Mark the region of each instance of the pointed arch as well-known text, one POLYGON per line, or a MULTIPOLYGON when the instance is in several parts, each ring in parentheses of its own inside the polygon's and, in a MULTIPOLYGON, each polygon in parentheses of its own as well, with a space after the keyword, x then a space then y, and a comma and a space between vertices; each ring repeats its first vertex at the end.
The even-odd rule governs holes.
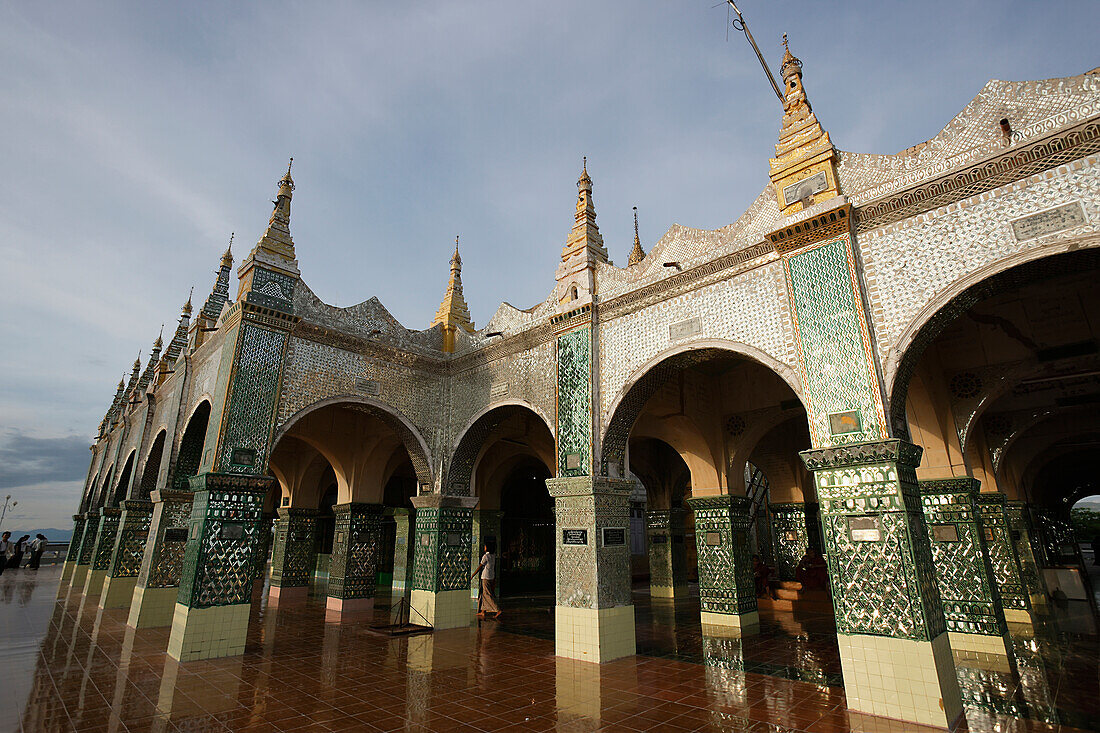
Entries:
POLYGON ((154 440, 145 461, 138 492, 138 498, 148 499, 156 486, 162 462, 167 433, 165 429, 161 429, 154 440))
MULTIPOLYGON (((538 408, 526 401, 518 399, 508 399, 492 403, 474 415, 459 433, 454 443, 447 475, 447 483, 444 494, 470 496, 474 469, 483 451, 484 444, 491 433, 507 420, 521 414, 530 414, 537 422, 545 427, 553 444, 554 430, 550 421, 538 408)), ((553 475, 553 465, 548 466, 553 475)))

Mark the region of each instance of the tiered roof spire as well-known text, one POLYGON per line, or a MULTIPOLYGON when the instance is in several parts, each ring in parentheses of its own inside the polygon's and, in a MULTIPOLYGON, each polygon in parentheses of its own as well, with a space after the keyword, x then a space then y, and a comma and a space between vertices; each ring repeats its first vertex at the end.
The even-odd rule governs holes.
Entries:
POLYGON ((278 183, 277 199, 273 202, 274 208, 265 231, 250 255, 249 259, 263 255, 269 256, 265 260, 273 257, 289 265, 295 262, 295 251, 290 229, 291 202, 295 185, 291 175, 293 160, 291 157, 287 170, 283 177, 278 183))
POLYGON ((216 322, 229 298, 229 282, 233 261, 231 250, 233 234, 231 234, 229 246, 222 257, 216 280, 212 290, 201 310, 202 317, 212 322, 216 322))
POLYGON ((634 241, 632 249, 628 259, 628 267, 637 264, 644 259, 645 253, 640 243, 637 207, 633 207, 634 221, 634 241))
POLYGON ((455 249, 450 262, 450 276, 446 292, 442 302, 430 326, 443 325, 444 337, 444 345, 443 350, 448 353, 453 353, 456 328, 461 328, 471 334, 475 329, 463 293, 461 278, 461 271, 462 261, 459 253, 458 236, 455 237, 455 249))
POLYGON ((564 261, 581 252, 585 253, 589 261, 608 261, 608 254, 597 225, 592 193, 593 189, 592 180, 587 171, 587 160, 584 156, 582 166, 582 173, 577 183, 578 189, 578 197, 575 215, 575 222, 562 253, 562 260, 564 261))

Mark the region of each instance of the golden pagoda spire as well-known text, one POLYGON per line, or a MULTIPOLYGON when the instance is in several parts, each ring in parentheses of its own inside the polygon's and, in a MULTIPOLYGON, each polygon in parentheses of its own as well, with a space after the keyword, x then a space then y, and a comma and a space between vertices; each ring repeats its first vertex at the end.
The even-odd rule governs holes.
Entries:
POLYGON ((221 262, 222 267, 226 267, 228 268, 232 266, 233 260, 232 251, 231 251, 235 233, 231 232, 231 236, 226 250, 223 254, 221 262))
POLYGON ((189 293, 188 298, 183 307, 181 312, 181 316, 185 317, 189 317, 191 314, 193 309, 192 302, 193 290, 193 286, 189 293))
POLYGON ((645 253, 640 244, 638 221, 637 206, 633 207, 634 219, 634 241, 632 249, 628 259, 628 267, 636 264, 642 261, 645 257, 645 253))
POLYGON ((584 156, 582 166, 582 173, 577 183, 578 189, 578 197, 575 214, 575 222, 562 253, 562 260, 565 261, 577 253, 586 252, 589 260, 608 261, 608 254, 597 225, 592 193, 593 189, 592 180, 589 176, 586 165, 587 160, 584 156))
POLYGON ((453 353, 455 349, 455 337, 457 329, 461 328, 470 334, 476 329, 471 319, 468 307, 464 299, 461 278, 461 269, 462 263, 458 245, 458 236, 456 236, 454 253, 450 261, 450 276, 448 286, 442 302, 430 326, 434 326, 438 324, 443 326, 443 351, 447 353, 453 353))
POLYGON ((277 198, 273 202, 274 208, 264 233, 242 266, 242 271, 248 269, 249 262, 258 259, 268 266, 272 265, 289 272, 298 273, 293 242, 290 231, 291 202, 295 185, 291 175, 293 160, 291 157, 286 173, 278 182, 277 198))

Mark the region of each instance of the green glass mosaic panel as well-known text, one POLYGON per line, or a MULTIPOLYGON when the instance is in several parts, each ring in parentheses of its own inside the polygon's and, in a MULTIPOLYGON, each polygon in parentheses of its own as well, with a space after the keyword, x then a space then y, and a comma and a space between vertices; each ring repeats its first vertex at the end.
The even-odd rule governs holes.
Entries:
POLYGON ((192 478, 192 487, 197 490, 192 507, 190 535, 186 545, 178 602, 193 607, 206 607, 247 603, 251 600, 253 580, 256 574, 257 556, 262 542, 260 538, 262 510, 266 490, 248 490, 234 485, 233 476, 205 474, 192 478), (209 489, 199 488, 215 481, 222 486, 209 489))
POLYGON ((381 554, 382 526, 382 505, 354 504, 335 506, 335 535, 329 573, 328 596, 345 599, 371 598, 375 595, 376 580, 381 554))
POLYGON ((689 499, 688 503, 694 511, 698 563, 700 607, 705 612, 728 614, 746 614, 757 610, 754 577, 749 544, 752 504, 747 497, 719 496, 689 499))
POLYGON ((418 508, 415 515, 413 589, 439 592, 468 588, 469 572, 470 543, 472 531, 472 509, 459 507, 418 508))
POLYGON ((297 280, 287 275, 262 268, 255 268, 253 272, 252 287, 247 296, 248 301, 265 307, 288 312, 292 312, 293 293, 297 280))
POLYGON ((772 533, 776 574, 779 580, 786 581, 794 580, 796 568, 810 546, 820 546, 820 539, 818 530, 819 520, 815 506, 811 505, 808 511, 806 503, 776 503, 769 506, 772 516, 772 533))
POLYGON ((232 382, 228 408, 217 466, 217 470, 256 475, 264 474, 267 467, 269 442, 282 370, 283 357, 288 336, 286 332, 267 329, 250 323, 243 323, 232 382), (254 463, 248 467, 232 463, 233 452, 240 448, 255 451, 254 463))
POLYGON ((1018 610, 1030 610, 1030 600, 1025 589, 1018 562, 1006 521, 1005 510, 1005 498, 1003 494, 986 493, 975 496, 975 504, 980 516, 980 521, 985 535, 984 539, 992 569, 994 582, 1004 608, 1018 610))
POLYGON ((66 555, 66 562, 74 562, 78 560, 85 530, 86 518, 82 515, 74 515, 74 527, 71 540, 66 555))
POLYGON ((116 509, 105 509, 100 519, 100 524, 92 557, 91 570, 107 570, 111 560, 120 521, 120 512, 116 509))
POLYGON ((147 544, 137 582, 139 586, 151 588, 177 587, 179 585, 186 543, 182 541, 169 541, 165 539, 165 532, 170 529, 187 531, 192 508, 192 498, 189 491, 182 495, 187 498, 172 498, 154 504, 154 511, 149 533, 151 540, 147 544))
POLYGON ((152 516, 152 502, 129 499, 123 502, 123 508, 113 554, 108 569, 108 576, 113 578, 126 577, 136 577, 140 571, 152 516))
POLYGON ((982 537, 982 530, 972 496, 977 490, 977 481, 967 478, 920 482, 925 519, 928 524, 944 528, 943 538, 929 537, 938 587, 948 631, 1003 636, 1006 632, 1000 598, 992 578, 992 571, 982 537))
POLYGON ((810 406, 808 417, 815 446, 827 446, 885 439, 887 435, 883 424, 881 398, 875 367, 869 359, 869 337, 863 314, 862 298, 855 287, 856 277, 850 236, 845 235, 784 259, 785 268, 796 324, 803 385, 810 406), (854 410, 859 412, 860 429, 850 432, 834 433, 828 415, 854 410))
POLYGON ((80 550, 78 558, 78 564, 85 565, 91 564, 99 529, 99 517, 97 512, 88 512, 84 533, 81 540, 80 550))
POLYGON ((582 476, 591 474, 591 447, 592 443, 591 426, 591 327, 583 327, 560 335, 557 340, 558 402, 558 476, 582 476))
POLYGON ((317 510, 289 508, 279 510, 280 516, 276 523, 275 543, 272 553, 271 585, 284 588, 307 586, 312 578, 315 565, 316 554, 317 510))

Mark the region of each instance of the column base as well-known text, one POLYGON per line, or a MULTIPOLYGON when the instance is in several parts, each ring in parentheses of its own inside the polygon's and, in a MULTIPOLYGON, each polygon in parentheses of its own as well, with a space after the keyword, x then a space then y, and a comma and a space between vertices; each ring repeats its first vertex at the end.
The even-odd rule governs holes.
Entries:
POLYGON ((954 652, 965 652, 1008 657, 1011 646, 1010 641, 1004 636, 997 636, 956 632, 948 632, 951 647, 954 652))
POLYGON ((651 598, 669 598, 686 597, 689 592, 688 586, 686 585, 666 586, 650 586, 650 594, 651 598))
POLYGON ((113 578, 108 576, 104 579, 103 588, 99 603, 100 607, 105 609, 128 608, 132 601, 137 580, 136 576, 126 577, 117 577, 113 578))
POLYGON ((576 608, 558 605, 555 609, 555 652, 557 656, 599 663, 636 655, 635 619, 634 606, 630 605, 601 609, 576 608))
MULTIPOLYGON (((372 612, 374 607, 374 598, 366 598, 346 599, 329 596, 327 599, 327 611, 339 614, 364 613, 372 612)), ((327 621, 330 614, 326 614, 327 621)))
POLYGON ((701 624, 712 626, 722 626, 738 628, 742 629, 743 633, 753 633, 759 630, 759 611, 754 611, 743 614, 727 614, 703 611, 701 615, 701 624))
POLYGON ((298 604, 303 603, 308 599, 309 589, 307 586, 300 586, 284 587, 272 585, 269 590, 269 605, 275 605, 298 604))
POLYGON ((862 713, 943 728, 952 728, 963 713, 961 700, 949 638, 945 632, 930 642, 880 636, 837 634, 848 708, 862 713))
POLYGON ((70 587, 76 590, 83 592, 90 569, 90 564, 78 564, 74 566, 70 581, 70 587))
POLYGON ((474 615, 474 607, 466 589, 436 592, 414 589, 411 593, 411 604, 410 622, 416 624, 427 624, 438 630, 442 629, 466 627, 470 625, 474 615))
POLYGON ((85 595, 96 597, 101 594, 107 570, 93 570, 88 571, 86 582, 83 590, 85 595))
POLYGON ((135 628, 147 628, 168 626, 172 624, 175 607, 179 591, 178 587, 154 588, 148 588, 136 586, 133 593, 127 624, 135 628))
POLYGON ((63 584, 71 580, 76 563, 75 561, 65 561, 62 567, 62 571, 60 579, 60 583, 63 584))
POLYGON ((1029 626, 1033 626, 1033 620, 1031 614, 1027 610, 1019 609, 1004 609, 1004 614, 1006 622, 1012 624, 1017 624, 1029 626))
POLYGON ((251 604, 238 604, 205 608, 194 608, 176 603, 168 646, 168 656, 180 662, 240 655, 244 652, 251 604))

